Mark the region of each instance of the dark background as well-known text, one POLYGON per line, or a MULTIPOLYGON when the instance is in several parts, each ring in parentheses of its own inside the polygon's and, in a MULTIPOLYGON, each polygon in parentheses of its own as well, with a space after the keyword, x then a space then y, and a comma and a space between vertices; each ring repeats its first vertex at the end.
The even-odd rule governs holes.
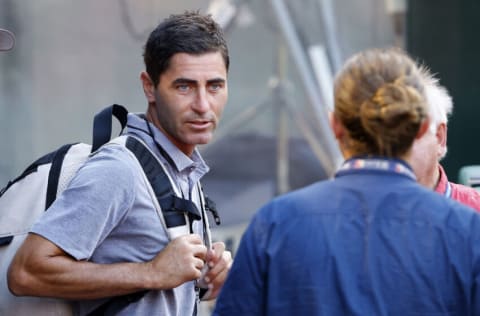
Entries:
POLYGON ((453 114, 450 118, 448 128, 448 155, 442 162, 451 181, 457 181, 458 172, 461 167, 467 165, 480 164, 480 149, 478 145, 478 137, 480 133, 480 108, 478 103, 480 82, 480 43, 479 39, 480 23, 480 0, 410 0, 408 4, 408 12, 406 17, 407 49, 412 55, 425 63, 440 79, 441 84, 446 86, 453 98, 454 104, 453 114))

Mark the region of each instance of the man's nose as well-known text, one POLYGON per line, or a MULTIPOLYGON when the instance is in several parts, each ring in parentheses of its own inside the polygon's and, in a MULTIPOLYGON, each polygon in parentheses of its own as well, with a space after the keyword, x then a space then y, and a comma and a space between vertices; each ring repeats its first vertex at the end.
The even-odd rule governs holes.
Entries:
POLYGON ((193 109, 198 112, 202 113, 208 111, 210 107, 210 104, 208 99, 208 95, 205 89, 199 89, 194 103, 193 105, 193 109))

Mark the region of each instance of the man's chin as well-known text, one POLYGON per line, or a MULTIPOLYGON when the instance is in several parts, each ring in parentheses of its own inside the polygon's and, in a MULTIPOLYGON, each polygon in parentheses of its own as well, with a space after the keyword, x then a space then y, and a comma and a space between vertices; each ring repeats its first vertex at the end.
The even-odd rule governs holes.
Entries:
POLYGON ((209 143, 212 139, 212 134, 210 133, 211 134, 201 135, 197 135, 197 136, 192 138, 192 142, 190 142, 191 144, 198 145, 205 145, 209 143))

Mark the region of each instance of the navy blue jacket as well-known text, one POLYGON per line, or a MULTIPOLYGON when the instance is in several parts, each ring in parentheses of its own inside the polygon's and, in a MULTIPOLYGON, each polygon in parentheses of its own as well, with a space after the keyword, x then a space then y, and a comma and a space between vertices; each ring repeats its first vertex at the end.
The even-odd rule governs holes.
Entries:
POLYGON ((456 315, 461 316, 480 315, 480 215, 469 208, 422 187, 412 178, 404 174, 387 170, 357 169, 344 171, 332 180, 323 181, 275 199, 257 213, 244 234, 229 275, 217 301, 214 316, 293 315, 300 316, 309 315, 386 315, 390 316, 427 315, 456 315))

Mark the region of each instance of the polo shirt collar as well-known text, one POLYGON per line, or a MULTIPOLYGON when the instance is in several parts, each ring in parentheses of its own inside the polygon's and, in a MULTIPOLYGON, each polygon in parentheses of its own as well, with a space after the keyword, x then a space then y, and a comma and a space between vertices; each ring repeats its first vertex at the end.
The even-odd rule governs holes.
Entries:
MULTIPOLYGON (((148 139, 152 140, 150 133, 151 130, 153 134, 153 142, 156 142, 165 152, 170 157, 169 159, 165 157, 179 173, 185 172, 190 173, 191 171, 196 170, 202 174, 208 173, 209 168, 201 156, 197 148, 196 147, 190 158, 179 149, 157 128, 153 124, 148 122, 143 114, 134 114, 130 113, 128 116, 128 123, 127 132, 140 137, 144 140, 148 139), (148 123, 150 126, 150 130, 147 125, 148 123)), ((152 146, 156 153, 157 149, 154 143, 147 141, 147 145, 152 146)))
POLYGON ((436 188, 435 186, 435 191, 442 194, 445 194, 447 190, 448 180, 447 176, 443 168, 440 164, 438 164, 439 174, 439 178, 436 188))

